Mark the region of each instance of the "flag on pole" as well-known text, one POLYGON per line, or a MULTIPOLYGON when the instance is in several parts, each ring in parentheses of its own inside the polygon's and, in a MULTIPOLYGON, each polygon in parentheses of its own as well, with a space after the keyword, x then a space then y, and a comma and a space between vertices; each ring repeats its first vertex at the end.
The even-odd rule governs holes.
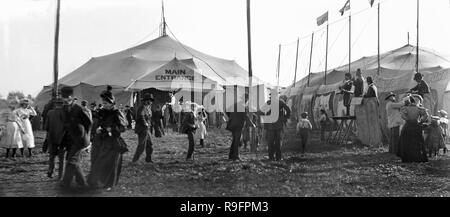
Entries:
POLYGON ((372 7, 374 3, 375 0, 369 0, 369 2, 371 6, 372 7))
POLYGON ((321 16, 317 18, 317 25, 319 26, 328 21, 328 11, 322 15, 321 16))
POLYGON ((343 15, 345 12, 345 11, 350 10, 350 0, 346 0, 348 1, 345 3, 344 7, 339 10, 339 11, 341 14, 342 17, 343 15))

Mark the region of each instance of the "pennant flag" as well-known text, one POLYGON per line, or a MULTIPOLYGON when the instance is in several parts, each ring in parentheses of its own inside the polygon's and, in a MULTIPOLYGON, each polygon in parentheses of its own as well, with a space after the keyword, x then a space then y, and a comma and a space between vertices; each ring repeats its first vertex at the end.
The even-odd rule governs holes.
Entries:
POLYGON ((339 11, 341 14, 342 17, 343 15, 345 12, 345 11, 350 10, 350 0, 346 0, 348 1, 345 3, 344 7, 339 10, 339 11))
POLYGON ((317 25, 319 26, 328 21, 328 11, 322 15, 321 16, 317 18, 317 25))
POLYGON ((370 4, 372 8, 373 5, 375 0, 369 0, 369 4, 370 4))

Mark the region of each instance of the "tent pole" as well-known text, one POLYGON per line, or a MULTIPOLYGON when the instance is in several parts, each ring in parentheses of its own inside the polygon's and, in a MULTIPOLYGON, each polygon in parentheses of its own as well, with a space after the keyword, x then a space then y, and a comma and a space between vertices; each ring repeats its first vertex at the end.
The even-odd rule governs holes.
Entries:
MULTIPOLYGON (((247 0, 247 29, 248 47, 248 70, 249 84, 249 88, 253 87, 252 86, 252 62, 251 43, 251 19, 250 14, 251 16, 250 5, 250 0, 247 0)), ((250 101, 250 96, 249 99, 250 101)))
POLYGON ((53 63, 54 79, 53 90, 52 97, 54 100, 57 96, 58 98, 58 57, 59 39, 59 35, 60 15, 60 0, 57 0, 57 1, 56 22, 54 40, 54 59, 53 63))
POLYGON ((296 80, 297 74, 298 59, 299 43, 299 37, 297 40, 296 58, 295 65, 295 71, 294 76, 293 87, 295 87, 295 85, 297 78, 296 80))
MULTIPOLYGON (((252 108, 252 104, 251 100, 252 98, 251 94, 252 84, 252 62, 251 43, 251 4, 250 0, 247 0, 247 27, 248 47, 248 77, 249 81, 248 96, 248 103, 249 107, 248 112, 254 112, 249 108, 252 108)), ((257 153, 257 149, 256 144, 252 142, 250 145, 251 151, 252 152, 257 153)))
POLYGON ((325 86, 327 83, 327 71, 328 55, 328 48, 329 32, 329 21, 327 21, 327 26, 326 41, 326 51, 325 66, 324 84, 325 86))
POLYGON ((350 11, 349 20, 349 73, 351 73, 351 13, 350 11))
POLYGON ((419 16, 420 12, 419 10, 420 6, 419 4, 419 0, 417 0, 417 36, 416 53, 416 72, 419 73, 419 16))
POLYGON ((308 88, 310 84, 311 71, 312 59, 313 49, 314 33, 313 31, 311 38, 311 45, 310 58, 309 67, 309 71, 307 84, 308 88))
POLYGON ((380 2, 378 2, 378 51, 377 58, 378 66, 378 70, 377 72, 379 76, 381 71, 380 60, 380 2))
POLYGON ((280 68, 281 60, 280 62, 281 58, 281 44, 279 44, 279 53, 277 67, 277 88, 279 88, 279 80, 280 68))

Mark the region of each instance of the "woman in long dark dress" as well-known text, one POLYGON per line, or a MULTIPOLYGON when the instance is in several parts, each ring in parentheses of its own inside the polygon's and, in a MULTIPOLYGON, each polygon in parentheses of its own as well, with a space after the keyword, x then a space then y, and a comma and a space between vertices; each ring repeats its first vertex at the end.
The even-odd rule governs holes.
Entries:
POLYGON ((125 131, 127 124, 126 118, 114 105, 114 97, 110 91, 107 91, 101 94, 104 106, 98 113, 98 122, 97 126, 94 126, 96 130, 96 134, 94 138, 91 153, 91 169, 88 180, 89 185, 93 188, 109 188, 117 185, 121 171, 122 165, 122 155, 128 150, 126 144, 120 134, 125 131))
POLYGON ((417 162, 427 162, 428 160, 426 154, 425 146, 425 142, 422 134, 423 130, 420 122, 427 119, 428 115, 425 108, 417 105, 412 97, 410 97, 410 104, 401 108, 402 117, 406 122, 402 129, 400 137, 398 155, 404 163, 417 162))

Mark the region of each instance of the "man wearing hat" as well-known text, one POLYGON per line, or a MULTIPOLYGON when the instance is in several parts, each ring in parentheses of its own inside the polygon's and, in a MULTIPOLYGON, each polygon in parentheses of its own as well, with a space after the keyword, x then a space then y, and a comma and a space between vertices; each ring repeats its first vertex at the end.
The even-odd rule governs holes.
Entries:
POLYGON ((396 97, 396 95, 392 92, 391 91, 385 99, 387 101, 386 106, 386 111, 388 122, 388 127, 390 130, 389 148, 389 152, 393 154, 396 154, 398 149, 398 145, 400 133, 400 127, 404 124, 404 120, 402 119, 400 110, 401 108, 404 104, 401 102, 397 102, 396 97))
MULTIPOLYGON (((279 98, 278 95, 274 96, 271 95, 270 98, 274 97, 274 100, 278 100, 278 108, 274 108, 279 110, 278 114, 279 114, 276 121, 272 123, 264 123, 264 127, 267 133, 268 150, 269 160, 275 160, 280 161, 282 157, 281 150, 281 146, 282 134, 286 121, 290 118, 291 112, 290 108, 284 103, 284 101, 279 98)), ((270 116, 272 110, 270 110, 265 114, 270 116)), ((272 98, 266 103, 270 106, 272 98)), ((272 109, 272 106, 269 107, 272 109)))
POLYGON ((423 75, 420 73, 416 73, 414 76, 414 81, 418 82, 417 83, 417 84, 414 88, 410 89, 411 93, 415 93, 421 95, 419 96, 424 97, 424 95, 429 93, 431 92, 429 87, 427 83, 423 80, 423 75))
POLYGON ((147 93, 143 96, 141 105, 138 107, 136 115, 135 124, 135 132, 138 136, 138 145, 132 161, 134 163, 138 161, 141 155, 145 149, 146 155, 145 162, 152 162, 152 158, 151 156, 153 151, 151 137, 149 130, 150 130, 152 112, 151 110, 152 104, 154 100, 151 94, 147 93))
POLYGON ((67 161, 61 186, 65 188, 70 187, 74 175, 77 183, 80 187, 84 188, 88 186, 83 172, 81 166, 81 157, 83 149, 90 145, 90 133, 92 126, 92 120, 87 112, 73 100, 73 89, 70 87, 63 87, 61 90, 61 95, 64 102, 64 107, 63 107, 65 116, 64 127, 65 134, 63 140, 68 150, 66 159, 67 161))
POLYGON ((58 179, 62 178, 64 167, 64 156, 66 152, 67 148, 67 141, 63 143, 64 136, 66 132, 64 127, 65 115, 63 108, 64 101, 60 98, 58 98, 53 101, 54 103, 53 109, 49 111, 46 117, 47 119, 45 122, 44 128, 47 132, 47 139, 49 155, 49 166, 47 174, 48 177, 51 178, 54 171, 55 165, 55 159, 57 155, 59 162, 58 175, 58 179))

